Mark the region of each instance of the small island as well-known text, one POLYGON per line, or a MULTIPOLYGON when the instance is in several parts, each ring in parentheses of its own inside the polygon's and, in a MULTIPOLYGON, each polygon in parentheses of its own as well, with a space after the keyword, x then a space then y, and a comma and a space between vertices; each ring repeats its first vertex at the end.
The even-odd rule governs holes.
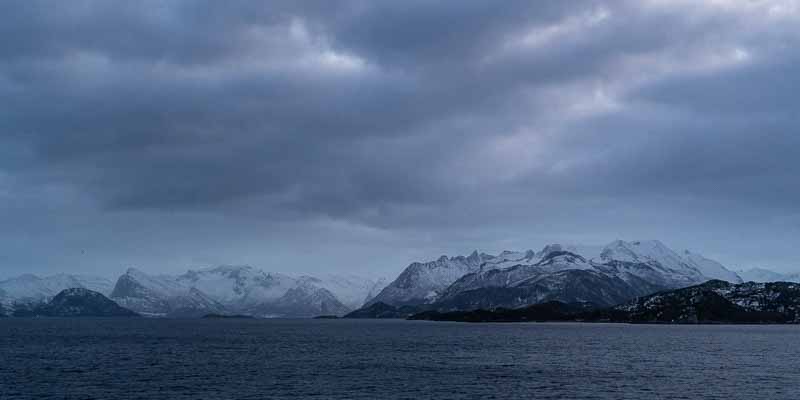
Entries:
POLYGON ((229 315, 227 314, 222 314, 210 313, 212 314, 207 314, 202 316, 201 318, 204 319, 255 319, 255 317, 250 315, 236 314, 229 315))

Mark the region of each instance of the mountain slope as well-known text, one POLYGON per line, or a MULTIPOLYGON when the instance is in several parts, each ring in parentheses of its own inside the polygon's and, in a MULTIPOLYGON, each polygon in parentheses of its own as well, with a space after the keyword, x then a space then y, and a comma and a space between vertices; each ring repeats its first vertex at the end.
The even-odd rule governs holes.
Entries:
POLYGON ((448 294, 433 304, 433 308, 441 310, 462 310, 504 308, 514 308, 551 301, 559 301, 565 303, 586 303, 598 306, 611 306, 635 297, 651 293, 659 288, 644 281, 633 284, 617 277, 590 270, 571 269, 559 271, 543 273, 509 286, 491 286, 448 294))
POLYGON ((166 276, 157 277, 148 275, 138 270, 131 268, 119 278, 110 296, 112 300, 125 307, 145 315, 166 315, 172 312, 173 299, 183 294, 184 290, 173 278, 166 276))

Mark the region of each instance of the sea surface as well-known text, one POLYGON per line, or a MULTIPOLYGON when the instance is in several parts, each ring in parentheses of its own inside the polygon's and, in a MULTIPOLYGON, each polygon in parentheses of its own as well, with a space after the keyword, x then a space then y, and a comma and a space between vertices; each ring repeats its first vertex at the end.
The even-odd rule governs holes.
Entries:
POLYGON ((800 399, 800 326, 685 326, 563 323, 477 324, 420 321, 352 320, 187 320, 143 319, 0 319, 0 399, 507 399, 800 399))

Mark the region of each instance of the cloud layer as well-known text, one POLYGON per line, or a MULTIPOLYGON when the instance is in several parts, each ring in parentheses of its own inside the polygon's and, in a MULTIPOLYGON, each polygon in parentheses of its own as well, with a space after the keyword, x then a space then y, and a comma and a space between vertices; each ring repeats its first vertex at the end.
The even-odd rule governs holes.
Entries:
POLYGON ((0 190, 0 268, 7 272, 68 270, 117 271, 133 263, 152 270, 184 268, 193 263, 247 262, 279 270, 395 271, 412 258, 433 258, 441 252, 538 247, 553 241, 602 243, 617 238, 658 238, 677 247, 690 247, 733 265, 799 266, 794 239, 800 231, 800 139, 797 129, 800 6, 795 1, 648 1, 505 2, 503 6, 481 1, 441 2, 192 2, 23 1, 0 4, 0 190))

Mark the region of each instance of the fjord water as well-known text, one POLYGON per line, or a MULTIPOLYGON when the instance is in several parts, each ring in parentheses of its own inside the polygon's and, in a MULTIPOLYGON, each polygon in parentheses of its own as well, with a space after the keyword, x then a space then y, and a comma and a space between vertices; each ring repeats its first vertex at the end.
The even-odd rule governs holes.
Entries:
POLYGON ((800 326, 693 326, 551 323, 507 324, 477 324, 375 320, 169 320, 143 319, 0 319, 0 399, 423 399, 522 398, 551 399, 800 399, 800 326))

